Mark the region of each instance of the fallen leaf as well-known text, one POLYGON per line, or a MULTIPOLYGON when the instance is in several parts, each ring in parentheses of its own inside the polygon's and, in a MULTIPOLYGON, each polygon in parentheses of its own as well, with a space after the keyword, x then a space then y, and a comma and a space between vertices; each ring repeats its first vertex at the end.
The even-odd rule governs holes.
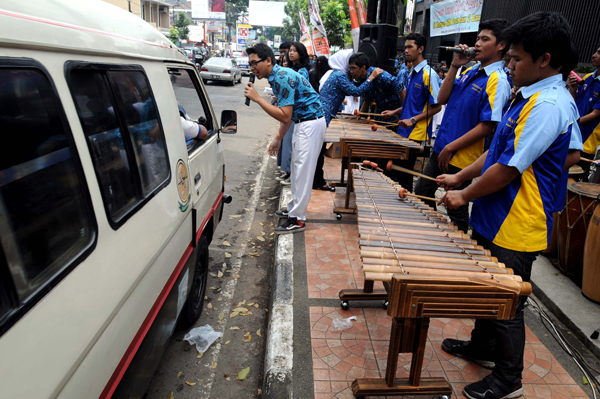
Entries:
POLYGON ((227 246, 228 246, 228 247, 232 245, 227 241, 225 241, 227 240, 223 241, 222 245, 227 246))
POLYGON ((258 303, 254 305, 255 308, 259 308, 259 304, 258 303))
POLYGON ((233 312, 243 313, 248 312, 248 309, 243 307, 238 307, 234 309, 233 308, 233 312))
POLYGON ((258 391, 258 395, 261 395, 262 393, 262 391, 259 387, 258 391))
POLYGON ((261 337, 262 337, 261 333, 261 329, 260 329, 258 330, 257 330, 256 334, 261 337))
POLYGON ((179 378, 183 375, 183 372, 179 372, 177 375, 178 379, 179 378))
POLYGON ((582 376, 582 382, 584 385, 588 385, 589 383, 589 382, 585 376, 582 376))
POLYGON ((190 382, 186 381, 186 384, 190 386, 194 386, 198 383, 192 382, 190 382))
POLYGON ((231 275, 232 277, 237 279, 241 278, 241 276, 236 274, 231 273, 233 274, 231 275))
POLYGON ((248 342, 252 340, 252 336, 248 333, 248 336, 245 338, 244 342, 248 342))
POLYGON ((223 272, 221 271, 219 271, 217 275, 218 279, 219 278, 223 277, 223 272))
POLYGON ((228 382, 229 381, 231 380, 229 376, 225 378, 228 382))
POLYGON ((248 367, 242 370, 238 373, 238 380, 239 380, 243 381, 247 376, 250 370, 250 367, 248 367))
POLYGON ((247 304, 248 306, 252 306, 255 304, 252 302, 247 304))
POLYGON ((218 317, 220 319, 218 320, 223 320, 224 316, 224 313, 220 313, 218 317))
POLYGON ((260 225, 263 226, 264 226, 264 223, 261 222, 260 225))
POLYGON ((212 309, 213 307, 211 303, 210 302, 207 306, 208 309, 212 309))
POLYGON ((230 340, 229 340, 224 343, 226 345, 228 345, 230 342, 230 340))
POLYGON ((222 297, 220 297, 216 300, 219 302, 222 301, 222 297))
POLYGON ((209 275, 213 277, 217 277, 217 274, 216 274, 212 272, 210 272, 209 275))
POLYGON ((214 287, 209 287, 209 289, 213 290, 217 288, 213 286, 214 287))
POLYGON ((229 317, 231 318, 235 317, 239 315, 239 312, 232 312, 229 317))
POLYGON ((265 239, 261 236, 257 236, 256 239, 260 240, 258 241, 263 241, 264 243, 265 239))
POLYGON ((230 330, 239 330, 240 328, 236 326, 232 327, 231 326, 230 330))
POLYGON ((212 364, 211 369, 215 369, 217 367, 217 363, 213 363, 213 366, 212 364))
POLYGON ((225 258, 231 258, 232 254, 231 256, 231 253, 229 253, 225 252, 225 258))
POLYGON ((243 216, 241 215, 230 215, 230 217, 229 215, 230 219, 240 218, 243 216))
POLYGON ((197 358, 201 358, 203 355, 203 353, 199 353, 197 357, 197 358))
POLYGON ((246 211, 249 212, 249 209, 247 208, 242 208, 246 211))
POLYGON ((175 398, 173 393, 171 393, 167 399, 174 399, 175 398))
POLYGON ((226 269, 227 265, 226 263, 223 263, 222 268, 224 271, 226 269))

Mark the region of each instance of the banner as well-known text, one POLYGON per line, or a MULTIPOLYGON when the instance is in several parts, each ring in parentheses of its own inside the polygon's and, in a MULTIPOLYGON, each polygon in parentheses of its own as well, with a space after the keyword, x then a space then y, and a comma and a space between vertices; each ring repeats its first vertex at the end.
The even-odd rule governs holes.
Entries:
POLYGON ((319 30, 315 28, 313 31, 313 42, 317 56, 323 55, 328 56, 331 54, 328 42, 327 37, 323 36, 319 30))
POLYGON ((307 24, 304 16, 302 10, 300 10, 300 22, 301 34, 303 37, 306 33, 307 36, 309 31, 308 29, 308 25, 307 24))
POLYGON ((311 41, 309 33, 309 29, 304 16, 302 10, 300 10, 300 20, 301 36, 300 41, 306 48, 309 55, 313 55, 315 54, 315 50, 314 50, 312 41, 311 41))
POLYGON ((348 0, 349 9, 350 13, 351 25, 351 30, 353 41, 353 47, 355 52, 358 52, 359 41, 360 25, 366 24, 366 10, 364 0, 348 0))
POLYGON ((192 19, 211 20, 225 20, 225 0, 192 0, 192 19))
POLYGON ((449 0, 439 3, 431 4, 430 37, 466 32, 477 32, 481 18, 483 4, 483 0, 449 0))

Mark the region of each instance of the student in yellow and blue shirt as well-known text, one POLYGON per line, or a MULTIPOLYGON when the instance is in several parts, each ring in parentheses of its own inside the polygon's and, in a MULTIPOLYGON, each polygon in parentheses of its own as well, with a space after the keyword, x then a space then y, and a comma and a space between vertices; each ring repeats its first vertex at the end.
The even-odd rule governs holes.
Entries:
MULTIPOLYGON (((456 174, 446 174, 438 177, 440 184, 447 189, 459 187, 463 181, 479 176, 478 180, 463 190, 450 190, 441 200, 447 208, 455 209, 474 199, 470 223, 473 229, 473 238, 525 281, 530 281, 532 264, 539 252, 547 247, 552 227, 552 214, 557 193, 557 185, 566 161, 572 129, 577 122, 578 114, 575 102, 564 86, 560 72, 565 65, 570 65, 571 51, 571 30, 567 21, 559 14, 543 12, 530 15, 518 21, 503 32, 504 39, 511 44, 509 52, 511 59, 509 66, 514 85, 521 88, 497 128, 489 150, 471 165, 456 174)), ((470 341, 447 339, 442 342, 442 349, 450 353, 469 358, 486 366, 493 366, 492 374, 480 381, 467 385, 463 391, 466 397, 480 399, 517 398, 523 393, 522 378, 525 338, 525 325, 523 315, 525 297, 521 297, 513 320, 476 320, 470 341)))
MULTIPOLYGON (((570 77, 569 84, 571 93, 575 96, 581 120, 579 121, 584 147, 582 157, 589 159, 594 159, 597 146, 600 145, 600 46, 592 56, 592 65, 596 68, 593 73, 587 74, 583 79, 578 86, 574 77, 570 77)), ((587 181, 590 167, 590 162, 580 162, 580 166, 587 172, 584 181, 587 181)))
MULTIPOLYGON (((457 173, 474 162, 483 154, 486 137, 492 135, 497 123, 501 121, 503 108, 510 96, 510 88, 504 68, 503 56, 508 50, 506 43, 502 40, 501 33, 510 24, 502 18, 480 22, 478 38, 474 48, 475 54, 473 59, 479 63, 465 70, 461 75, 455 78, 460 67, 471 61, 467 55, 456 53, 452 63, 438 95, 438 104, 447 104, 446 108, 434 146, 433 151, 423 173, 428 176, 435 177, 443 173, 457 173)), ((456 209, 448 209, 448 214, 453 223, 465 233, 468 229, 469 216, 468 203, 456 209)), ((433 197, 439 186, 433 181, 418 178, 415 188, 415 194, 433 197)), ((472 180, 466 180, 460 187, 464 188, 470 184, 472 180)), ((469 49, 464 43, 460 48, 469 49)), ((429 201, 429 205, 434 207, 435 203, 429 201)))
MULTIPOLYGON (((426 39, 422 34, 412 33, 407 36, 405 44, 405 54, 407 62, 411 62, 414 66, 410 72, 406 86, 403 106, 394 110, 387 110, 381 113, 384 118, 391 118, 400 114, 399 126, 397 133, 402 136, 418 142, 427 141, 431 134, 431 122, 434 115, 440 111, 441 107, 437 102, 437 98, 440 86, 440 80, 438 75, 427 63, 424 57, 424 53, 426 46, 426 39)), ((413 179, 411 175, 393 173, 389 175, 403 187, 413 192, 413 179)), ((408 169, 413 169, 416 159, 416 154, 411 154, 407 161, 393 161, 398 165, 408 169)))

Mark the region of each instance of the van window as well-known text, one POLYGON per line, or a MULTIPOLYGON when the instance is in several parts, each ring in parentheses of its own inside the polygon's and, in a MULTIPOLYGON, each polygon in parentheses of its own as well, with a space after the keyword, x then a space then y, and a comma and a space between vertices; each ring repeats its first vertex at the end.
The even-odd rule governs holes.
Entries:
POLYGON ((50 284, 58 282, 59 276, 64 276, 95 242, 96 229, 87 188, 61 105, 52 84, 43 71, 34 67, 38 64, 32 61, 6 61, 0 58, 0 131, 7 140, 0 151, 0 334, 6 327, 6 322, 9 314, 32 304, 37 294, 41 295, 48 290, 50 284))
POLYGON ((93 69, 87 66, 83 68, 72 67, 69 72, 69 84, 94 163, 106 210, 113 228, 117 228, 147 200, 160 187, 164 187, 170 177, 170 173, 166 144, 157 109, 145 74, 140 69, 99 66, 93 69))
POLYGON ((208 105, 200 88, 200 85, 193 70, 182 68, 168 68, 175 95, 181 112, 185 112, 186 117, 199 123, 205 126, 210 134, 212 133, 213 125, 210 115, 208 105))

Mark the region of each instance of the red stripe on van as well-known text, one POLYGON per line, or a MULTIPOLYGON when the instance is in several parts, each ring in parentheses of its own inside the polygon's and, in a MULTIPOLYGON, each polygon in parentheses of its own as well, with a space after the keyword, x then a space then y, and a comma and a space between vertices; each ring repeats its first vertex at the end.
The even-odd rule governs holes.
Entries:
MULTIPOLYGON (((178 277, 187 261, 193 252, 191 241, 184 253, 155 302, 128 348, 108 382, 99 398, 102 399, 107 399, 111 398, 118 385, 140 346, 178 277)), ((217 209, 223 197, 222 190, 197 233, 197 241, 200 237, 207 222, 217 209)))
POLYGON ((112 33, 90 28, 55 21, 21 14, 0 10, 0 15, 2 15, 38 22, 52 25, 61 27, 83 31, 90 32, 98 34, 122 39, 144 44, 163 48, 177 50, 171 47, 156 43, 146 41, 112 33))

